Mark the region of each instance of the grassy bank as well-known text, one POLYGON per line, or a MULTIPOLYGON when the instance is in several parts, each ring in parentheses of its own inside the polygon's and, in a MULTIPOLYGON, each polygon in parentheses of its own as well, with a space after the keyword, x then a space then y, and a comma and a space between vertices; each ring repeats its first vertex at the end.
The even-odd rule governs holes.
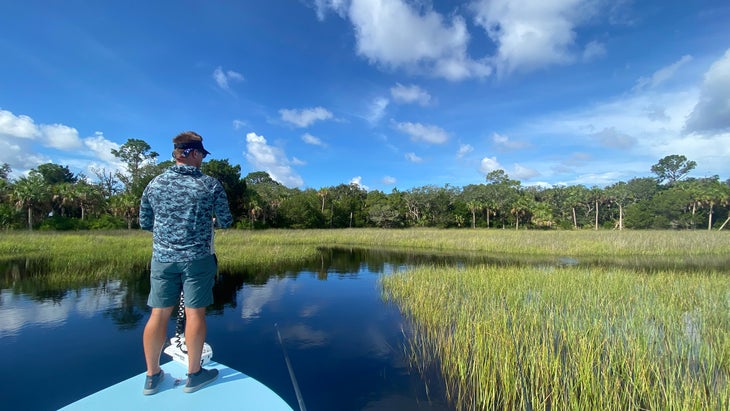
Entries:
MULTIPOLYGON (((316 256, 318 247, 353 247, 386 249, 422 253, 465 253, 506 256, 511 259, 527 260, 553 256, 562 256, 600 262, 606 259, 635 266, 642 259, 649 259, 649 265, 659 258, 668 266, 692 264, 722 266, 730 254, 730 234, 725 232, 687 231, 652 231, 630 232, 606 231, 547 231, 410 229, 406 230, 350 229, 344 230, 271 230, 263 231, 219 230, 216 234, 216 247, 221 270, 236 273, 243 267, 257 266, 264 267, 304 261, 316 256)), ((0 264, 11 262, 22 267, 15 267, 16 271, 43 272, 47 279, 55 278, 59 281, 89 280, 120 276, 146 269, 151 255, 151 234, 143 231, 118 230, 105 232, 3 232, 0 236, 0 264), (37 267, 23 267, 34 263, 37 267)))

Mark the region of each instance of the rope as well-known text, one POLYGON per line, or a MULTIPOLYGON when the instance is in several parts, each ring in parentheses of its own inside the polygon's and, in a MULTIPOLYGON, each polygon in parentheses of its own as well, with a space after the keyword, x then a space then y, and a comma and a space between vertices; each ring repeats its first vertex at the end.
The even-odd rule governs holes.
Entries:
POLYGON ((187 354, 187 350, 186 346, 183 342, 181 336, 184 334, 185 316, 184 293, 182 290, 180 294, 180 299, 178 309, 178 314, 176 322, 175 337, 175 345, 185 354, 187 354))

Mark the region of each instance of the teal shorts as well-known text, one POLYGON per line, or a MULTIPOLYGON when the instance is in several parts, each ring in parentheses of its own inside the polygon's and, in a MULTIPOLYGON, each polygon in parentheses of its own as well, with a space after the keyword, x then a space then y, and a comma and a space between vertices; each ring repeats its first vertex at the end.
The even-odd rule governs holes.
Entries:
POLYGON ((185 262, 174 262, 168 263, 151 260, 150 282, 151 287, 147 305, 154 308, 163 308, 177 306, 179 301, 180 291, 183 290, 185 306, 189 308, 204 308, 213 303, 213 294, 212 290, 217 272, 217 263, 214 254, 201 259, 185 262))

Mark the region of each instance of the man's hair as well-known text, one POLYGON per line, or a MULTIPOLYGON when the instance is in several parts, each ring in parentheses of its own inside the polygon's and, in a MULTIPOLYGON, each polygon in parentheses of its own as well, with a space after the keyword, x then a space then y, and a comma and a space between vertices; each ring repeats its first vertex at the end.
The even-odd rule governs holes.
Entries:
MULTIPOLYGON (((200 135, 193 131, 186 131, 175 136, 172 141, 174 145, 192 142, 202 142, 203 139, 200 135)), ((177 160, 182 155, 185 150, 184 148, 175 148, 172 153, 173 158, 177 160)))

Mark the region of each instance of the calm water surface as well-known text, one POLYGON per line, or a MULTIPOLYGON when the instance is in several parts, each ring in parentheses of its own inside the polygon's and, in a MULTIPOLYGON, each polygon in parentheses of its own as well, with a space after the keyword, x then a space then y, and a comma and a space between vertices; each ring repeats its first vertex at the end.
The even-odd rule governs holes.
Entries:
MULTIPOLYGON (((214 359, 257 379, 278 393, 296 410, 298 403, 276 333, 275 323, 279 328, 306 406, 310 410, 448 410, 442 386, 436 375, 422 376, 410 367, 404 353, 404 321, 396 306, 382 301, 378 279, 411 263, 398 257, 346 251, 329 251, 315 262, 296 269, 283 269, 277 273, 222 274, 214 289, 216 304, 209 310, 207 342, 213 347, 214 359)), ((150 310, 145 306, 149 282, 144 272, 132 281, 108 281, 73 290, 40 290, 8 280, 7 272, 0 293, 0 350, 3 367, 0 379, 2 409, 45 410, 55 409, 145 370, 140 336, 150 310)), ((170 337, 174 331, 174 320, 169 325, 170 337)))

